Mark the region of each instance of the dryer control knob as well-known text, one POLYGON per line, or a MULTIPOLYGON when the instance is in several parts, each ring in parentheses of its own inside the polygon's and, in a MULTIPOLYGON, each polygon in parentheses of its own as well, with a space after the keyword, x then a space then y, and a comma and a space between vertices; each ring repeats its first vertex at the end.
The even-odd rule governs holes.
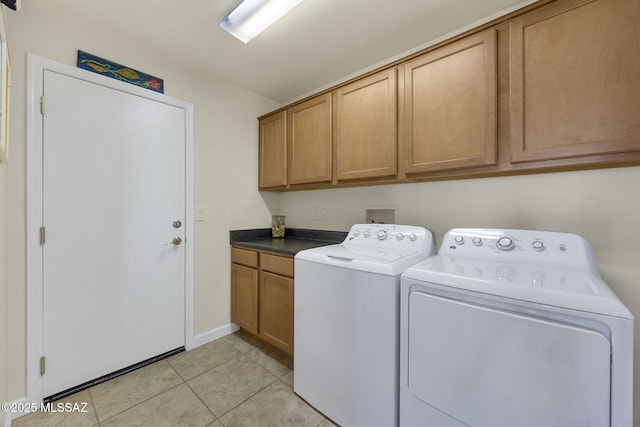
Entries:
POLYGON ((385 230, 379 230, 377 234, 378 239, 381 240, 385 240, 387 237, 387 231, 385 230))
POLYGON ((415 233, 410 233, 409 236, 410 241, 416 241, 417 237, 415 233))
POLYGON ((536 251, 540 252, 544 250, 545 248, 543 242, 537 240, 533 242, 532 241, 531 247, 536 251))
POLYGON ((457 245, 461 245, 464 244, 464 238, 461 236, 456 236, 454 239, 454 240, 457 245))
POLYGON ((396 239, 399 241, 403 240, 404 236, 401 232, 398 232, 396 235, 396 239))
POLYGON ((355 231, 354 229, 353 235, 354 237, 358 237, 360 234, 360 230, 356 229, 355 231))
POLYGON ((368 231, 364 231, 363 236, 366 238, 370 237, 370 232, 368 231))
POLYGON ((472 240, 473 244, 476 246, 481 246, 482 244, 482 239, 479 237, 474 237, 472 240))
POLYGON ((515 245, 512 239, 508 237, 501 237, 496 243, 496 247, 501 250, 504 251, 509 251, 513 249, 515 245))

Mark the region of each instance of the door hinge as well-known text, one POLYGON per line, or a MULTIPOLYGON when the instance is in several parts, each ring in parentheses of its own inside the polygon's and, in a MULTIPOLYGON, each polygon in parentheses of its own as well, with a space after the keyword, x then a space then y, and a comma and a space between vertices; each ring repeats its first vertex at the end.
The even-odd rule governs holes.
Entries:
POLYGON ((45 98, 43 94, 40 99, 40 110, 42 115, 44 115, 45 105, 45 98))
POLYGON ((40 227, 39 236, 40 234, 40 244, 43 245, 45 244, 45 227, 43 226, 44 227, 40 227))
POLYGON ((45 358, 43 355, 40 359, 40 374, 41 376, 45 374, 46 367, 45 364, 45 358))

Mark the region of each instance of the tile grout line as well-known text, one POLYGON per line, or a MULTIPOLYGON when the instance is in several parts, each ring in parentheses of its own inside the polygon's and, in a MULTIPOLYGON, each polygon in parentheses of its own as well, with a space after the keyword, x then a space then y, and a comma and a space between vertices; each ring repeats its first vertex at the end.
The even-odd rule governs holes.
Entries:
MULTIPOLYGON (((185 381, 184 383, 189 389, 204 406, 214 417, 215 421, 219 421, 222 425, 222 423, 219 418, 213 411, 203 400, 198 393, 194 390, 193 389, 188 382, 189 381, 185 381)), ((232 360, 234 359, 229 359, 232 360)), ((198 377, 193 377, 196 378, 198 377)))
POLYGON ((134 405, 115 414, 114 414, 103 420, 100 420, 96 413, 96 418, 98 418, 98 423, 100 427, 102 422, 106 422, 117 416, 122 414, 147 402, 167 392, 176 388, 185 383, 184 383, 177 384, 150 397, 141 401, 134 405))
POLYGON ((279 381, 279 377, 247 356, 246 353, 239 352, 240 354, 233 358, 224 363, 226 363, 233 360, 238 358, 243 357, 248 361, 254 364, 260 368, 264 370, 273 377, 273 381, 272 381, 249 396, 245 399, 223 413, 219 416, 214 413, 212 409, 202 400, 195 390, 192 389, 188 382, 186 384, 210 411, 219 422, 224 425, 221 420, 221 418, 249 400, 253 397, 267 388, 276 382, 279 381))
POLYGON ((102 427, 101 426, 100 420, 99 420, 97 411, 92 394, 91 393, 91 388, 93 387, 90 387, 87 391, 93 410, 94 414, 97 424, 98 427, 102 427))
MULTIPOLYGON (((223 414, 219 417, 223 417, 225 415, 226 415, 240 406, 249 401, 249 400, 275 383, 279 380, 277 376, 273 375, 272 373, 267 370, 268 373, 274 377, 274 380, 248 397, 244 400, 228 410, 223 414)), ((261 366, 251 360, 251 362, 255 363, 257 366, 261 367, 261 366)))
MULTIPOLYGON (((136 404, 117 413, 110 416, 104 420, 100 420, 96 409, 94 404, 94 410, 96 414, 96 418, 98 421, 98 426, 100 427, 102 422, 105 422, 113 418, 118 415, 119 415, 148 401, 160 395, 181 385, 181 383, 179 383, 162 391, 146 399, 142 400, 136 404)), ((155 363, 159 363, 166 362, 170 367, 178 376, 182 382, 182 384, 186 384, 186 383, 173 367, 166 359, 162 359, 162 360, 155 362, 152 364, 146 366, 151 366, 155 364, 155 363)), ((87 390, 91 391, 91 388, 87 390)), ((106 384, 105 382, 101 384, 106 384)), ((93 403, 93 397, 92 400, 93 403)))

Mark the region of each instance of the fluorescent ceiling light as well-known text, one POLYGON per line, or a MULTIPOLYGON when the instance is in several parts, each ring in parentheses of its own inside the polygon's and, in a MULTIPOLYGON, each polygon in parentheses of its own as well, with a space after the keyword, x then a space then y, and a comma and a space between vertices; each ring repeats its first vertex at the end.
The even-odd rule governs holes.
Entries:
POLYGON ((283 16, 303 0, 244 0, 220 22, 220 27, 246 44, 253 38, 283 16))

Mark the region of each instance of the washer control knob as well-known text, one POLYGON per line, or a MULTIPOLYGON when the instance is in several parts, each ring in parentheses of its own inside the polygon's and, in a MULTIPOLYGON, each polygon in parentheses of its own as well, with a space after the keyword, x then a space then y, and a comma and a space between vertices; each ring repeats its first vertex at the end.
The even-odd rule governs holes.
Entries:
POLYGON ((378 239, 380 240, 384 240, 386 239, 388 234, 386 230, 379 230, 377 234, 378 239))
POLYGON ((396 234, 396 239, 399 241, 403 240, 404 236, 404 235, 400 232, 396 234))
POLYGON ((355 231, 354 229, 353 235, 354 237, 358 237, 360 234, 360 230, 356 229, 355 231))
POLYGON ((368 231, 364 231, 363 236, 366 238, 370 237, 370 232, 368 231))
POLYGON ((416 241, 417 239, 417 237, 415 233, 410 233, 409 236, 410 241, 416 241))
POLYGON ((500 250, 505 251, 509 251, 513 249, 515 245, 512 239, 508 237, 501 237, 496 243, 496 247, 500 250))
POLYGON ((482 244, 482 239, 479 237, 474 237, 472 240, 473 244, 476 246, 481 246, 482 244))
POLYGON ((545 248, 545 247, 542 241, 537 240, 533 242, 532 241, 531 247, 536 251, 540 252, 544 250, 545 248))
POLYGON ((464 238, 461 236, 456 236, 454 239, 454 240, 457 245, 461 245, 464 244, 464 238))

